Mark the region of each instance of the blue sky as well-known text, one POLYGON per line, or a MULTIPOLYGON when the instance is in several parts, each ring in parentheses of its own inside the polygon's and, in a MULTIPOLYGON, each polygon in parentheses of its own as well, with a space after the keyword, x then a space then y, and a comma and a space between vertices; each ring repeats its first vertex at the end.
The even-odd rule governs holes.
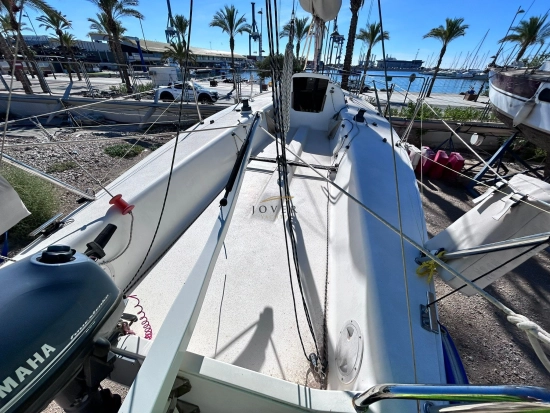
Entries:
MULTIPOLYGON (((437 57, 441 46, 437 40, 422 38, 430 29, 444 23, 446 17, 463 17, 470 27, 465 36, 451 43, 443 61, 443 66, 449 66, 462 51, 461 62, 466 57, 466 53, 475 49, 485 34, 489 30, 487 37, 478 54, 480 57, 490 50, 489 56, 493 55, 498 48, 497 41, 504 36, 519 6, 529 12, 519 15, 516 20, 546 13, 550 5, 547 0, 424 0, 415 2, 410 0, 382 0, 383 28, 390 33, 390 40, 386 42, 386 53, 399 59, 413 59, 417 53, 419 59, 426 60, 433 53, 437 57)), ((228 37, 217 28, 208 27, 214 13, 225 4, 234 4, 240 12, 251 22, 251 1, 235 0, 230 1, 218 0, 194 0, 191 46, 223 50, 229 50, 228 37)), ((86 0, 50 0, 50 4, 64 13, 73 23, 72 31, 79 39, 84 39, 89 31, 88 17, 94 16, 97 11, 92 3, 86 0)), ((167 8, 165 0, 141 0, 138 9, 145 17, 143 24, 146 39, 165 41, 164 31, 167 20, 167 8)), ((349 0, 344 0, 338 18, 338 31, 347 37, 351 15, 349 8, 349 0)), ((138 19, 128 18, 123 21, 129 36, 142 37, 138 19)), ((280 19, 282 24, 290 19, 292 7, 292 0, 279 0, 280 19)), ((173 14, 189 15, 189 0, 171 0, 173 14)), ((365 6, 360 10, 358 28, 364 27, 369 20, 369 11, 372 0, 365 0, 365 6)), ((248 35, 241 35, 236 40, 235 52, 248 55, 248 35)), ((36 20, 37 13, 29 9, 27 11, 39 35, 45 33, 36 20)), ((372 11, 370 17, 371 22, 378 20, 377 0, 373 0, 372 11)), ((361 42, 356 41, 354 52, 354 64, 356 63, 361 49, 361 42)), ((297 5, 297 15, 301 17, 309 15, 297 5)), ((377 45, 372 52, 381 58, 381 46, 377 45)), ((255 9, 265 8, 265 2, 258 0, 255 9)), ((268 51, 267 44, 267 36, 264 35, 264 50, 268 51)), ((264 13, 263 29, 265 35, 266 25, 264 13)), ((257 52, 258 46, 253 43, 252 50, 257 52)))

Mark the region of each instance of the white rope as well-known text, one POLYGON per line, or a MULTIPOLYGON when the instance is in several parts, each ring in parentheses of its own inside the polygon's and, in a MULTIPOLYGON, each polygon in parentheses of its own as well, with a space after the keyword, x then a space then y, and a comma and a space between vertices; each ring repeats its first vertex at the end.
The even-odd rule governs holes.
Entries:
POLYGON ((0 255, 0 259, 7 261, 16 262, 18 261, 6 256, 0 255))
MULTIPOLYGON (((550 334, 526 317, 516 313, 480 287, 440 259, 423 246, 395 227, 344 189, 324 176, 311 165, 304 160, 286 145, 286 150, 296 157, 301 162, 319 176, 320 178, 336 188, 350 199, 356 203, 368 213, 395 233, 402 236, 406 241, 430 258, 438 265, 474 289, 480 295, 496 307, 506 314, 508 320, 527 333, 530 342, 539 359, 546 369, 550 372, 550 362, 537 339, 550 346, 550 334)), ((268 136, 277 141, 277 138, 260 125, 260 127, 268 136)))
POLYGON ((283 125, 283 132, 285 137, 290 127, 290 118, 291 96, 291 91, 293 71, 294 56, 293 53, 293 45, 292 41, 293 35, 289 36, 289 41, 286 46, 284 60, 283 70, 281 80, 281 94, 283 125))
POLYGON ((507 315, 507 320, 521 330, 525 332, 533 349, 541 362, 550 373, 550 361, 540 343, 541 342, 547 345, 550 345, 550 334, 544 330, 537 324, 526 317, 522 315, 514 313, 507 315))

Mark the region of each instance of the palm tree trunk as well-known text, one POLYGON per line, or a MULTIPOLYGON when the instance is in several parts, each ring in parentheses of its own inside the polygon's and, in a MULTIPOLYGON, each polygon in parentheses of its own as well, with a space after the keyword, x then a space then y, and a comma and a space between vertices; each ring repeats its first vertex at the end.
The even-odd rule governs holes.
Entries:
POLYGON ((124 57, 121 46, 120 39, 114 39, 116 54, 121 66, 120 66, 123 78, 124 83, 125 81, 127 92, 128 94, 132 94, 132 86, 124 57))
POLYGON ((114 40, 112 37, 108 37, 108 42, 111 52, 113 55, 115 59, 115 63, 117 63, 117 69, 119 73, 121 80, 124 80, 123 71, 122 73, 121 63, 118 56, 116 52, 116 48, 114 40))
MULTIPOLYGON (((12 68, 15 57, 7 41, 4 36, 0 32, 0 51, 6 60, 12 68)), ((32 86, 29 80, 23 70, 16 67, 13 74, 17 80, 21 82, 24 90, 26 94, 33 94, 32 86)))
POLYGON ((352 14, 346 47, 346 52, 344 62, 342 77, 341 88, 347 90, 348 88, 348 83, 349 75, 351 71, 351 66, 353 54, 354 45, 356 34, 358 18, 358 8, 352 7, 352 14))
POLYGON ((529 45, 530 44, 526 44, 522 46, 518 53, 517 58, 516 56, 516 61, 519 61, 526 51, 529 45))
POLYGON ((366 75, 368 70, 368 66, 370 61, 371 53, 372 46, 369 46, 365 59, 364 66, 363 75, 366 75))
POLYGON ((70 52, 70 54, 72 59, 75 63, 75 71, 77 75, 79 81, 82 81, 82 77, 80 71, 78 62, 76 62, 76 59, 73 51, 71 47, 70 52))
POLYGON ((234 60, 234 39, 231 35, 230 37, 230 41, 231 61, 231 67, 233 71, 233 90, 236 90, 236 74, 234 60))
POLYGON ((46 82, 43 74, 39 66, 34 60, 34 56, 28 47, 20 31, 18 31, 17 36, 19 37, 19 41, 20 47, 24 55, 26 56, 27 60, 32 68, 36 73, 41 88, 44 93, 50 93, 50 90, 46 82))
POLYGON ((59 35, 59 41, 63 52, 63 56, 66 61, 67 69, 71 83, 73 82, 72 75, 72 71, 67 54, 67 49, 63 43, 61 35, 59 35))
POLYGON ((300 46, 300 42, 298 39, 296 46, 296 58, 299 59, 300 46))
POLYGON ((431 81, 429 88, 427 92, 426 97, 430 97, 432 90, 433 87, 442 62, 443 57, 446 51, 447 46, 443 44, 440 54, 436 67, 434 71, 434 74, 431 81))

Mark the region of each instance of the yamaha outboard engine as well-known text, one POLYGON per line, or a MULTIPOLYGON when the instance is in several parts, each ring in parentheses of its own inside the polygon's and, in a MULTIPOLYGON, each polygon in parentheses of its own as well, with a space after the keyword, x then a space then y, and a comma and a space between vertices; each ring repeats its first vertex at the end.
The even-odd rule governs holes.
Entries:
POLYGON ((115 357, 110 351, 111 343, 117 336, 117 326, 124 307, 121 293, 110 277, 92 258, 97 258, 116 227, 112 226, 105 229, 95 241, 88 244, 87 255, 77 253, 68 246, 55 245, 42 252, 8 266, 0 270, 0 329, 2 336, 0 347, 0 412, 36 412, 42 410, 53 398, 65 411, 88 412, 116 412, 120 406, 120 395, 112 396, 108 390, 99 390, 99 384, 112 370, 115 357))

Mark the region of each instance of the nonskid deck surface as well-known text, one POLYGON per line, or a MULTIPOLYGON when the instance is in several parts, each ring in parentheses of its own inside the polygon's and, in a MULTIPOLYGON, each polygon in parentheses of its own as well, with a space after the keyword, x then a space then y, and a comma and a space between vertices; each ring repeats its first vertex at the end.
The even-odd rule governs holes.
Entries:
MULTIPOLYGON (((195 331, 188 350, 215 359, 296 383, 319 387, 311 372, 302 348, 297 330, 286 252, 283 220, 275 205, 281 201, 262 202, 277 175, 276 164, 251 160, 247 170, 234 216, 208 290, 195 331)), ((297 167, 290 186, 291 195, 296 214, 295 231, 305 294, 319 345, 323 344, 323 330, 327 253, 327 184, 306 167, 297 167)), ((136 291, 146 308, 149 320, 155 329, 159 328, 174 298, 200 253, 219 211, 219 199, 216 199, 163 259, 136 291)), ((331 164, 329 140, 315 131, 315 136, 309 136, 303 148, 302 158, 307 162, 327 166, 331 164)), ((299 323, 305 350, 308 355, 316 351, 305 317, 298 286, 293 274, 293 284, 299 323)), ((256 155, 260 158, 276 158, 275 146, 273 142, 256 155)), ((291 128, 289 137, 296 131, 291 128)))

